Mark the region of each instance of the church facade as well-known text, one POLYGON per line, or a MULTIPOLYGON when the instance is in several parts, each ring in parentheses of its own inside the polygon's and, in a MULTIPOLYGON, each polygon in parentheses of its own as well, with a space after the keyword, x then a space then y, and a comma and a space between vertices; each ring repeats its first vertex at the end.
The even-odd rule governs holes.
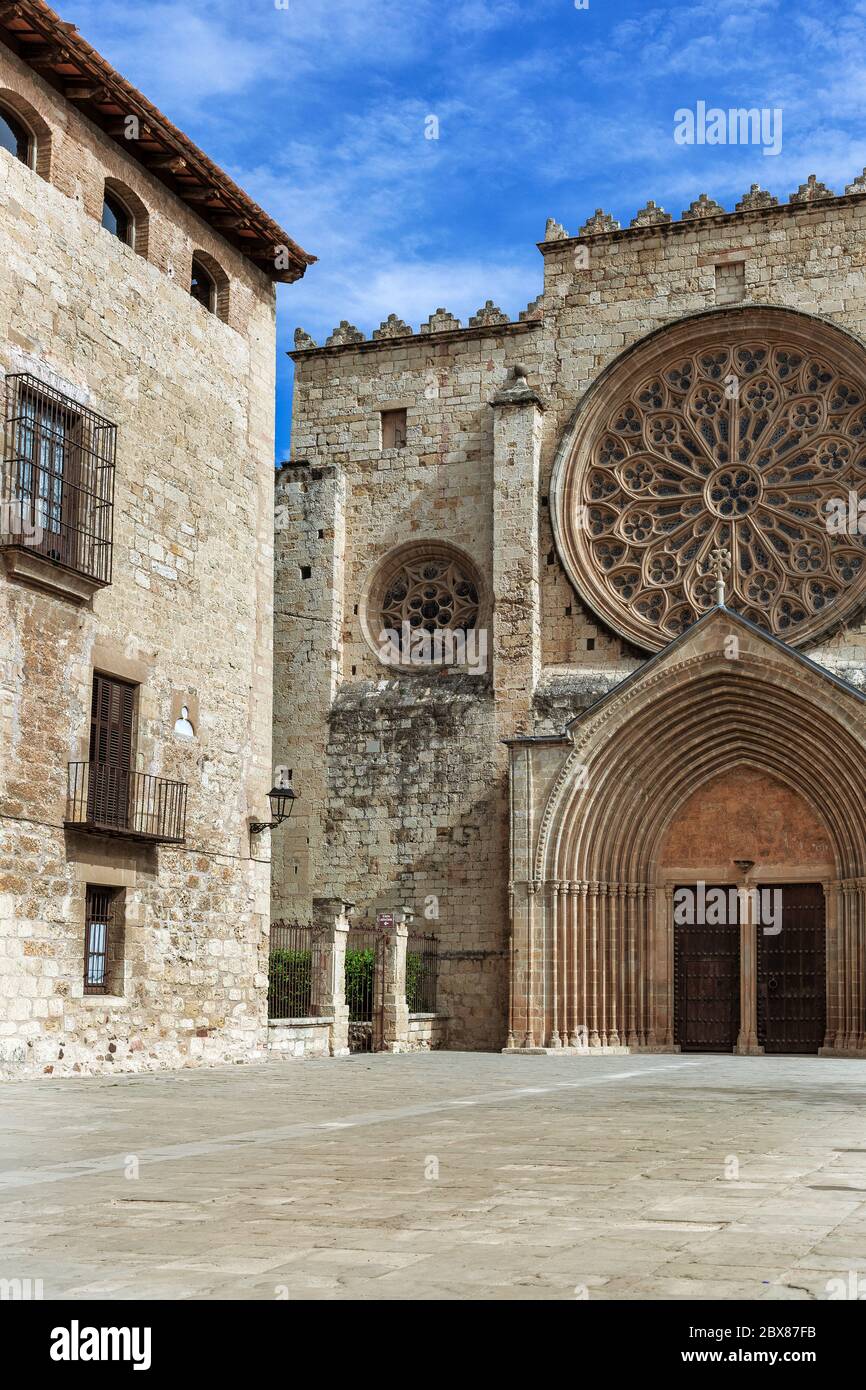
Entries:
POLYGON ((464 326, 441 308, 417 332, 391 314, 369 340, 344 321, 321 347, 297 331, 293 457, 277 473, 274 758, 292 768, 299 797, 289 834, 274 838, 274 915, 308 920, 314 898, 350 901, 359 922, 402 909, 439 936, 439 999, 449 1046, 600 1054, 623 1049, 866 1054, 866 562, 866 280, 866 177, 835 193, 812 176, 783 204, 755 187, 729 212, 703 194, 676 220, 651 202, 624 228, 600 210, 573 236, 552 220, 542 244, 544 291, 514 322, 489 302, 464 326))

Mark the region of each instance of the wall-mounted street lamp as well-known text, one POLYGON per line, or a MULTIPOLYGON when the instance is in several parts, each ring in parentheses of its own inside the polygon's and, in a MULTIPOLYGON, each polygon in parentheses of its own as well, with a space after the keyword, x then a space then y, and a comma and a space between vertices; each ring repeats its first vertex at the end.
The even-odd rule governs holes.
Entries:
POLYGON ((268 822, 250 821, 249 827, 252 834, 257 834, 267 830, 276 828, 290 816, 293 808, 296 795, 289 780, 285 785, 275 785, 268 794, 272 819, 268 822))

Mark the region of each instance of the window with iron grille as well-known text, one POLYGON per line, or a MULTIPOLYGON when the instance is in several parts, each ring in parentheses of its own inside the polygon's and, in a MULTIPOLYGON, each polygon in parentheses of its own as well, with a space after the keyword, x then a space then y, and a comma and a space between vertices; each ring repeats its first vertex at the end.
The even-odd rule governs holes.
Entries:
POLYGON ((9 549, 27 549, 102 586, 111 583, 114 478, 116 451, 116 426, 28 374, 9 374, 6 378, 6 404, 0 544, 9 549))
POLYGON ((88 885, 86 891, 84 979, 84 994, 121 994, 123 961, 123 915, 122 910, 123 890, 111 887, 88 885))

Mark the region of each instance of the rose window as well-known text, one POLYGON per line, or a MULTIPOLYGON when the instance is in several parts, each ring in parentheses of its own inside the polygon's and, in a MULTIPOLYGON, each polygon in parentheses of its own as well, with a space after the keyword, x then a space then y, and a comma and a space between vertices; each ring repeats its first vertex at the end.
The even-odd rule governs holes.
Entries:
POLYGON ((412 629, 424 629, 431 634, 443 629, 468 631, 474 629, 478 618, 479 598, 476 584, 465 567, 448 555, 405 562, 389 581, 383 596, 381 614, 383 628, 401 631, 404 622, 412 629))
POLYGON ((866 498, 866 363, 861 348, 839 331, 786 310, 761 310, 759 334, 749 330, 750 309, 718 315, 706 315, 670 330, 667 353, 661 333, 623 357, 591 391, 575 422, 573 439, 557 465, 552 490, 554 528, 563 563, 576 587, 610 626, 645 649, 658 649, 715 603, 715 583, 705 577, 711 550, 729 549, 733 567, 727 581, 726 604, 784 640, 802 644, 852 614, 866 596, 866 537, 858 533, 855 504, 852 524, 837 525, 841 507, 848 509, 850 496, 866 498))

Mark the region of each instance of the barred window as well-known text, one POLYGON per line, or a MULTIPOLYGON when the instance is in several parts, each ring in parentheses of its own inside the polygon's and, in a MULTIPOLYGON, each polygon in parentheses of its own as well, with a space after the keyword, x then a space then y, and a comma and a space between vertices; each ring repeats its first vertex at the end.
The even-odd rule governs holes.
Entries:
POLYGON ((84 994, 122 993, 123 939, 122 899, 124 890, 105 886, 88 885, 86 891, 84 981, 84 994))
POLYGON ((28 549, 61 566, 91 578, 98 586, 111 583, 113 504, 116 440, 116 426, 28 374, 9 374, 6 379, 6 414, 0 543, 7 549, 28 549))

